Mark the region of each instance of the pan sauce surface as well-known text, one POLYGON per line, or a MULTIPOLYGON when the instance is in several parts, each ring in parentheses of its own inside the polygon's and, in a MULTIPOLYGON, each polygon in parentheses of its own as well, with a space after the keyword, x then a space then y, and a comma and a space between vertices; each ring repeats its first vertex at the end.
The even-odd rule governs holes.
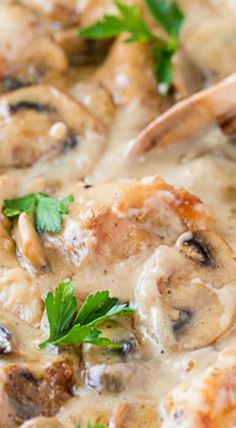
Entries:
MULTIPOLYGON (((236 284, 234 253, 226 246, 224 239, 236 252, 236 145, 216 123, 197 137, 156 152, 147 153, 133 159, 128 156, 129 143, 154 119, 184 96, 177 82, 174 93, 164 99, 158 96, 146 45, 124 45, 122 38, 115 41, 105 58, 96 65, 67 65, 67 57, 75 54, 64 47, 79 48, 70 31, 78 22, 77 14, 81 12, 81 26, 101 16, 94 2, 49 1, 49 9, 35 1, 30 4, 29 19, 39 20, 35 31, 47 50, 40 50, 45 71, 40 74, 33 52, 19 58, 8 58, 10 65, 0 70, 2 96, 0 100, 0 144, 8 141, 0 160, 0 201, 33 192, 43 191, 61 197, 72 193, 76 197, 59 235, 44 234, 40 239, 48 269, 43 272, 34 257, 39 249, 33 241, 32 252, 28 258, 18 245, 19 228, 10 229, 2 217, 0 225, 0 285, 1 323, 12 333, 14 351, 0 357, 0 428, 33 428, 48 427, 73 428, 78 422, 83 427, 89 421, 113 428, 200 427, 232 427, 236 422, 230 405, 229 419, 206 422, 198 419, 198 404, 194 379, 201 379, 207 368, 215 365, 223 351, 230 354, 225 361, 229 368, 228 382, 234 376, 235 352, 226 350, 235 348, 235 314, 236 284), (85 345, 82 349, 40 350, 36 346, 48 332, 43 303, 48 291, 53 290, 58 283, 68 277, 72 278, 79 304, 88 294, 105 289, 122 300, 133 302, 138 310, 134 322, 127 319, 112 322, 110 326, 104 325, 105 332, 119 338, 134 337, 138 345, 134 354, 126 356, 102 351, 85 345), (191 349, 182 337, 181 326, 175 323, 176 343, 166 343, 169 327, 165 317, 168 310, 176 310, 160 283, 170 281, 170 290, 182 301, 189 289, 179 290, 178 284, 192 283, 188 301, 191 305, 191 313, 202 313, 192 335, 199 341, 191 349), (209 266, 205 269, 183 253, 181 245, 199 228, 221 267, 209 266), (166 398, 179 384, 190 385, 186 392, 196 404, 188 406, 189 401, 178 392, 166 402, 166 398), (157 303, 161 333, 155 330, 153 310, 157 283, 160 293, 157 303), (28 86, 10 91, 6 82, 7 78, 25 82, 28 86), (180 413, 189 416, 189 420, 168 417, 179 398, 181 403, 177 408, 180 413), (48 108, 25 109, 9 108, 25 101, 48 108), (217 311, 211 316, 203 310, 199 301, 217 311), (212 343, 205 333, 208 328, 216 336, 212 343), (46 58, 49 51, 56 56, 53 64, 46 58), (37 143, 37 150, 29 149, 33 138, 37 143), (195 296, 194 283, 199 286, 200 294, 195 296), (182 195, 178 189, 182 188, 191 193, 182 195), (171 187, 160 181, 156 176, 161 176, 171 187), (183 214, 181 207, 182 201, 185 208, 191 206, 183 214), (163 297, 164 307, 158 306, 163 297), (49 41, 43 32, 50 33, 49 41), (66 5, 66 13, 60 13, 66 5)), ((187 14, 182 43, 185 50, 207 77, 202 85, 189 89, 188 95, 233 73, 236 65, 236 22, 230 9, 232 2, 227 1, 228 10, 222 9, 224 2, 188 1, 180 0, 187 14), (202 23, 197 30, 195 24, 197 19, 202 23), (215 60, 220 50, 222 58, 215 60)), ((8 1, 0 3, 0 25, 2 7, 29 8, 29 1, 8 1)), ((8 16, 24 13, 26 9, 14 9, 8 16)), ((102 12, 113 5, 100 1, 102 12)), ((87 55, 87 48, 83 46, 82 55, 87 55)), ((180 318, 171 312, 171 320, 180 318)), ((105 46, 98 47, 105 52, 105 46)))

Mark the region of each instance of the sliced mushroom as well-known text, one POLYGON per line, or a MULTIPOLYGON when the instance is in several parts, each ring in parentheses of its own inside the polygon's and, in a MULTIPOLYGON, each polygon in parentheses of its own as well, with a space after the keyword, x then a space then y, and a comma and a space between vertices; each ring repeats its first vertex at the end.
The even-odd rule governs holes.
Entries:
MULTIPOLYGON (((38 364, 40 359, 41 363, 45 357, 36 345, 39 341, 40 332, 28 323, 23 320, 16 314, 9 310, 8 308, 4 309, 1 303, 0 316, 0 342, 4 352, 0 354, 1 360, 1 364, 4 363, 16 361, 30 364, 34 363, 38 364), (9 349, 10 355, 7 352, 9 349)), ((49 355, 46 355, 46 363, 48 364, 49 355)))
POLYGON ((101 391, 106 391, 114 393, 117 393, 125 390, 128 384, 132 382, 136 372, 140 366, 137 364, 138 356, 138 343, 136 338, 130 328, 130 320, 127 320, 126 324, 121 324, 112 320, 101 327, 104 336, 109 338, 115 342, 123 344, 123 348, 119 351, 115 351, 100 349, 92 345, 83 345, 82 356, 84 367, 83 376, 85 384, 89 387, 101 391))
POLYGON ((131 142, 128 155, 130 157, 135 157, 153 150, 163 149, 175 144, 185 142, 196 137, 206 129, 217 124, 231 136, 235 136, 235 123, 236 103, 235 99, 236 87, 236 74, 234 74, 220 83, 193 96, 186 100, 181 102, 156 119, 131 142))
MULTIPOLYGON (((105 131, 99 121, 95 118, 81 105, 65 94, 52 87, 38 85, 12 92, 0 99, 0 128, 1 132, 0 143, 0 167, 23 167, 32 166, 37 160, 41 159, 47 162, 64 155, 57 170, 58 177, 63 176, 62 171, 77 178, 84 176, 91 168, 105 144, 105 131)), ((52 162, 47 168, 52 168, 52 162)))
POLYGON ((214 232, 202 231, 197 232, 188 232, 180 236, 175 247, 160 246, 147 264, 139 283, 137 290, 137 300, 141 321, 145 326, 147 336, 153 339, 159 347, 175 350, 195 349, 206 346, 214 342, 230 329, 234 325, 236 318, 236 262, 235 255, 226 243, 214 232))
MULTIPOLYGON (((0 427, 7 427, 14 428, 25 421, 42 415, 50 417, 55 415, 63 404, 72 396, 73 376, 73 367, 68 363, 61 360, 50 365, 40 376, 35 374, 23 365, 8 365, 1 369, 1 380, 0 384, 2 389, 0 403, 3 404, 4 397, 5 406, 1 411, 1 418, 0 427), (5 425, 1 425, 2 420, 5 420, 5 425)), ((43 425, 28 425, 38 427, 43 425)))
POLYGON ((0 354, 8 354, 12 352, 12 339, 11 335, 9 331, 5 326, 0 324, 0 354))
POLYGON ((203 89, 204 83, 204 76, 202 71, 199 67, 186 51, 182 48, 183 49, 178 50, 173 59, 173 74, 174 78, 173 85, 175 93, 175 99, 178 101, 191 95, 203 89))
POLYGON ((0 11, 0 36, 1 40, 0 55, 0 79, 15 75, 22 70, 26 70, 29 65, 45 69, 50 68, 59 71, 64 71, 67 66, 67 61, 63 50, 51 40, 40 25, 40 23, 34 14, 28 9, 18 5, 12 5, 1 6, 0 11))
POLYGON ((32 219, 28 214, 22 213, 19 217, 18 221, 14 229, 13 236, 17 246, 18 255, 24 267, 28 267, 30 271, 43 272, 49 270, 47 259, 39 236, 36 232, 32 219))

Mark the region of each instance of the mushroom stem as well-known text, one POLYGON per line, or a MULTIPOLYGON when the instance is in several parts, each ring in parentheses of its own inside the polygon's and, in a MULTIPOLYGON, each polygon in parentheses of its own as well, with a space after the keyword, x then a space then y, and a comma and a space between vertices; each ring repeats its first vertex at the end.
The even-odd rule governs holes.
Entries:
POLYGON ((130 144, 127 156, 131 158, 144 154, 152 150, 164 149, 172 145, 184 142, 196 137, 212 125, 217 124, 232 136, 235 132, 236 96, 236 72, 220 83, 193 96, 177 104, 165 113, 158 117, 141 132, 130 144))

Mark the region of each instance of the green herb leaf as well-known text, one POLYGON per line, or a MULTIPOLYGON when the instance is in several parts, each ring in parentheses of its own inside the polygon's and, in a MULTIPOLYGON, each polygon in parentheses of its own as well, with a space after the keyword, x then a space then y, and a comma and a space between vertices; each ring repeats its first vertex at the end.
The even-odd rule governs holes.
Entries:
POLYGON ((154 71, 158 79, 159 83, 159 93, 164 96, 168 93, 172 83, 173 79, 173 73, 172 58, 174 53, 170 51, 167 49, 153 48, 152 53, 155 60, 154 63, 154 71))
POLYGON ((172 37, 178 39, 181 27, 183 23, 184 18, 184 14, 176 2, 168 2, 165 0, 144 0, 151 13, 156 20, 163 29, 172 37))
POLYGON ((127 313, 132 313, 134 309, 127 307, 127 304, 120 304, 119 299, 115 298, 111 298, 108 291, 101 291, 103 292, 98 292, 94 295, 88 296, 83 305, 80 309, 75 320, 74 324, 78 323, 83 325, 87 325, 94 326, 99 324, 103 322, 112 317, 127 313))
POLYGON ((55 296, 50 291, 46 298, 45 303, 46 311, 50 329, 50 335, 47 341, 41 344, 40 347, 44 347, 47 343, 51 343, 57 340, 65 334, 69 325, 71 320, 74 316, 77 308, 77 303, 76 299, 74 295, 73 288, 71 281, 65 281, 59 285, 55 291, 55 296))
POLYGON ((68 207, 69 203, 73 201, 73 196, 71 195, 66 198, 62 200, 58 200, 43 193, 37 193, 37 200, 38 202, 36 212, 36 229, 40 234, 46 231, 54 233, 59 233, 60 231, 63 219, 63 215, 68 213, 68 207))
POLYGON ((104 39, 117 36, 122 33, 126 33, 130 36, 124 41, 129 42, 140 42, 149 41, 152 55, 154 62, 154 71, 158 81, 158 88, 161 95, 167 95, 173 81, 173 66, 172 62, 173 56, 177 49, 179 44, 179 34, 184 18, 183 12, 175 1, 169 2, 166 0, 143 0, 153 17, 166 32, 169 38, 164 40, 156 36, 147 25, 142 16, 140 9, 136 6, 129 6, 116 0, 115 4, 119 13, 119 17, 111 15, 105 15, 103 19, 92 25, 79 31, 79 36, 90 39, 104 39))
POLYGON ((68 213, 68 207, 69 203, 73 201, 73 196, 71 195, 62 200, 59 200, 53 197, 49 196, 44 193, 34 193, 23 197, 10 200, 5 200, 3 204, 3 211, 4 215, 10 218, 17 216, 24 212, 28 214, 35 214, 35 225, 37 232, 41 234, 45 231, 56 233, 60 232, 61 226, 63 219, 63 215, 68 213))
POLYGON ((121 17, 117 17, 112 15, 105 15, 103 19, 90 26, 79 31, 79 35, 84 38, 91 39, 102 39, 114 37, 124 32, 130 33, 130 36, 127 40, 127 42, 142 41, 149 40, 153 37, 141 15, 139 8, 136 6, 128 6, 124 4, 119 2, 115 2, 115 4, 120 13, 121 17))
POLYGON ((22 213, 23 212, 30 214, 34 212, 35 210, 36 203, 36 199, 35 194, 30 194, 28 195, 23 197, 17 198, 10 200, 4 200, 3 205, 3 213, 5 216, 10 218, 18 215, 22 213))
POLYGON ((135 311, 126 304, 121 304, 117 298, 111 298, 108 291, 104 291, 88 296, 86 300, 75 317, 77 305, 71 282, 64 282, 58 286, 55 292, 55 296, 51 293, 48 294, 45 303, 50 329, 50 334, 48 339, 40 345, 41 349, 49 343, 56 345, 71 345, 75 344, 80 345, 83 343, 90 343, 102 347, 107 347, 113 349, 119 349, 123 346, 121 344, 113 343, 110 339, 102 337, 102 332, 94 327, 113 317, 123 315, 130 314, 135 311))
POLYGON ((123 22, 118 18, 114 16, 110 15, 105 15, 103 19, 90 26, 87 27, 79 31, 79 35, 83 38, 94 40, 101 39, 111 38, 116 36, 125 31, 125 27, 123 22))

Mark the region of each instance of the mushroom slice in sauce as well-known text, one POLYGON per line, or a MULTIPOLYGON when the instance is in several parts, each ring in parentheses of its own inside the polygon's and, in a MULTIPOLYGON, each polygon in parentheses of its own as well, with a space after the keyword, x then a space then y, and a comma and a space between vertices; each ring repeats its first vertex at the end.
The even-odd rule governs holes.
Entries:
POLYGON ((177 350, 189 350, 203 347, 214 342, 234 325, 236 318, 236 258, 229 246, 217 235, 213 232, 205 231, 188 232, 180 236, 175 247, 160 246, 147 264, 141 277, 137 290, 137 300, 141 321, 145 326, 147 336, 156 342, 157 346, 168 349, 177 350))
POLYGON ((0 355, 4 354, 8 354, 12 352, 12 338, 11 334, 7 328, 4 325, 0 324, 0 355))
POLYGON ((55 415, 64 403, 73 396, 72 391, 74 380, 74 375, 73 368, 69 363, 62 361, 58 361, 48 366, 41 376, 36 375, 23 365, 10 364, 3 367, 0 374, 1 395, 0 406, 5 402, 5 406, 1 410, 1 419, 0 427, 5 427, 14 428, 25 421, 42 415, 50 417, 55 415), (1 425, 2 420, 6 425, 1 425))
POLYGON ((18 221, 15 225, 13 232, 13 236, 16 243, 18 255, 24 267, 29 269, 30 271, 43 272, 48 271, 49 267, 48 263, 40 238, 35 229, 32 219, 32 217, 25 213, 22 213, 19 217, 18 221))
POLYGON ((130 321, 129 319, 120 323, 115 321, 111 321, 103 325, 101 329, 104 336, 117 343, 121 343, 123 346, 122 350, 115 351, 103 349, 98 349, 96 346, 85 344, 82 349, 83 368, 82 376, 86 385, 87 386, 98 391, 105 391, 113 393, 119 393, 127 389, 128 385, 131 387, 131 383, 134 383, 138 373, 141 379, 140 366, 138 362, 140 355, 138 351, 139 346, 136 338, 129 325, 130 321))
POLYGON ((236 74, 233 74, 220 83, 193 96, 177 104, 172 108, 149 124, 135 139, 131 144, 129 150, 129 157, 139 156, 152 150, 164 149, 172 145, 187 141, 198 136, 206 129, 211 127, 212 125, 217 124, 228 134, 232 137, 235 133, 235 121, 236 103, 235 99, 236 89, 236 74))
POLYGON ((59 166, 59 173, 71 162, 75 169, 71 171, 71 164, 69 173, 80 176, 88 172, 105 145, 105 132, 101 123, 81 105, 65 94, 55 88, 46 86, 34 86, 18 90, 0 98, 0 129, 1 133, 0 142, 0 167, 29 167, 39 160, 49 161, 61 156, 61 169, 59 166))
POLYGON ((160 428, 171 428, 177 426, 184 428, 194 427, 195 428, 232 428, 236 423, 235 405, 236 395, 236 388, 235 384, 236 372, 236 348, 229 348, 219 355, 217 362, 203 373, 194 378, 188 383, 179 386, 172 391, 164 401, 165 415, 165 420, 160 428))
POLYGON ((67 61, 63 50, 55 43, 54 43, 46 33, 35 15, 28 9, 18 5, 12 5, 6 6, 2 5, 0 8, 0 37, 1 41, 0 52, 0 80, 11 76, 15 76, 23 70, 27 70, 29 66, 41 69, 52 69, 62 73, 67 67, 67 61))

